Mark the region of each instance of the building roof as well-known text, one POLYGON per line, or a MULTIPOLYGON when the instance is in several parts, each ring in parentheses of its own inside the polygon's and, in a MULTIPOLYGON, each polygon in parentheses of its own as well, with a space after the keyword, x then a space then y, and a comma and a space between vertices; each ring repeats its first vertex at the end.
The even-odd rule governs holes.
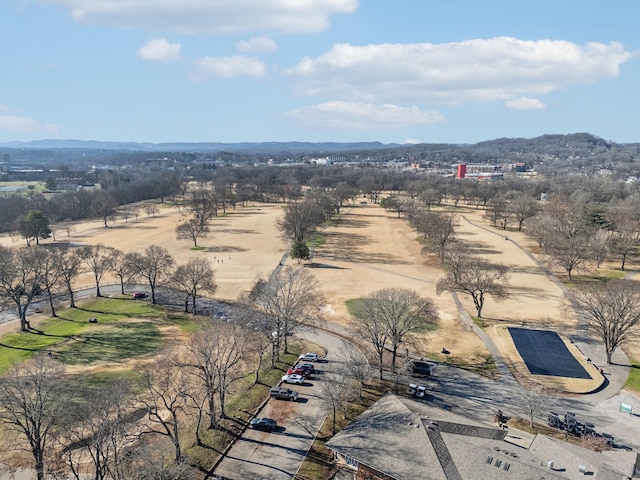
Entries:
POLYGON ((505 442, 506 431, 488 426, 445 410, 429 406, 423 402, 403 399, 391 394, 387 394, 329 441, 326 446, 336 452, 397 480, 411 480, 418 478, 433 480, 540 479, 583 479, 582 465, 592 479, 614 480, 632 476, 637 454, 630 452, 609 452, 601 454, 540 435, 536 436, 529 449, 505 442))

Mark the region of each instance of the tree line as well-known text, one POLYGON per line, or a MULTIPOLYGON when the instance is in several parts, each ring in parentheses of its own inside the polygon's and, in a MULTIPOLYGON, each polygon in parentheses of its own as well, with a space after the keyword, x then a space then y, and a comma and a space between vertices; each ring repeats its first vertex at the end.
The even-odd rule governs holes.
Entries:
POLYGON ((56 317, 57 302, 62 298, 67 298, 70 308, 76 308, 76 281, 83 272, 92 273, 97 297, 102 296, 101 285, 106 275, 110 273, 117 278, 120 285, 121 293, 125 294, 125 287, 139 283, 148 284, 152 303, 157 303, 157 293, 160 286, 167 286, 182 296, 186 313, 191 305, 192 313, 196 313, 198 295, 205 292, 211 294, 216 290, 215 273, 209 261, 203 258, 196 258, 175 267, 175 261, 165 248, 154 245, 148 246, 143 253, 134 252, 126 253, 114 248, 99 244, 76 247, 64 245, 22 247, 18 249, 0 246, 0 305, 2 309, 15 308, 20 322, 20 331, 25 332, 31 329, 28 315, 29 307, 35 302, 42 299, 47 300, 52 317, 56 317))
MULTIPOLYGON (((267 279, 259 279, 252 290, 227 312, 228 319, 204 318, 188 339, 183 349, 164 352, 145 365, 136 379, 128 381, 122 379, 95 387, 85 377, 65 374, 63 365, 50 355, 38 354, 30 361, 14 365, 0 380, 0 422, 18 445, 23 445, 30 453, 39 479, 44 478, 46 471, 64 471, 79 479, 84 461, 90 460, 94 479, 120 479, 174 478, 186 478, 188 459, 183 446, 189 435, 193 435, 191 444, 207 447, 203 435, 204 430, 228 428, 221 423, 227 416, 227 401, 237 383, 252 377, 254 385, 259 383, 265 359, 270 357, 272 368, 283 351, 287 353, 289 337, 301 323, 317 322, 324 301, 310 272, 287 267, 267 279), (156 454, 145 449, 145 439, 150 436, 163 438, 172 451, 171 462, 162 461, 156 454)), ((172 262, 161 247, 151 246, 129 266, 134 266, 143 261, 146 278, 166 279, 172 262)), ((74 257, 78 262, 89 262, 98 284, 105 268, 113 268, 128 255, 117 258, 116 251, 97 246, 92 248, 91 255, 74 257)), ((197 284, 202 291, 206 285, 190 275, 184 289, 175 279, 165 284, 194 298, 197 292, 187 288, 197 284)), ((40 247, 24 248, 18 251, 30 254, 41 251, 40 247)), ((176 279, 178 267, 170 276, 176 279)), ((213 273, 204 276, 211 282, 213 273)))
MULTIPOLYGON (((569 282, 575 281, 575 273, 589 273, 607 261, 616 261, 623 272, 630 258, 637 262, 640 243, 640 195, 635 184, 628 184, 607 178, 577 177, 568 176, 551 180, 476 182, 461 182, 457 187, 440 189, 427 182, 411 184, 410 191, 394 193, 381 201, 381 205, 399 217, 404 215, 426 242, 424 251, 437 253, 445 272, 437 286, 439 291, 449 290, 462 292, 472 297, 478 318, 482 316, 482 309, 487 296, 500 300, 508 295, 508 272, 505 266, 490 263, 473 253, 473 246, 456 239, 457 214, 448 207, 463 203, 485 211, 484 217, 494 227, 504 232, 511 230, 523 231, 536 242, 542 254, 541 262, 550 268, 561 268, 569 282), (446 204, 447 208, 431 209, 446 204)), ((615 349, 638 338, 640 334, 640 306, 637 283, 631 280, 604 279, 596 282, 579 283, 568 293, 567 304, 571 306, 589 331, 603 342, 608 364, 615 349)))

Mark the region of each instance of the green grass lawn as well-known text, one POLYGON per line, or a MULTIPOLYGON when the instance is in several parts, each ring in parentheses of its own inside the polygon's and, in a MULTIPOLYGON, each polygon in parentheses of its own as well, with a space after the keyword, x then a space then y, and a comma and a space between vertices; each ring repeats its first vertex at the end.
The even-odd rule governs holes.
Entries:
POLYGON ((127 297, 113 298, 102 297, 84 302, 74 309, 68 308, 57 310, 59 317, 46 320, 28 333, 13 333, 0 337, 0 375, 14 363, 30 359, 38 352, 48 350, 56 351, 62 361, 72 364, 89 364, 101 361, 116 361, 145 354, 159 349, 162 342, 157 324, 176 324, 184 331, 192 331, 198 328, 198 323, 192 317, 171 312, 145 301, 134 301, 127 297), (132 318, 147 320, 133 323, 118 323, 119 320, 132 318), (89 318, 97 318, 97 324, 87 322, 89 318))
POLYGON ((631 359, 631 365, 632 365, 629 376, 625 385, 625 388, 637 394, 640 394, 640 362, 631 359))
POLYGON ((162 345, 162 338, 157 325, 147 321, 146 322, 118 323, 88 329, 71 341, 65 343, 54 351, 55 358, 65 363, 75 365, 87 365, 105 362, 115 362, 151 353, 160 349, 162 345))
POLYGON ((470 315, 470 316, 472 320, 479 328, 484 329, 490 325, 486 320, 476 316, 472 315, 470 315))
POLYGON ((353 316, 356 311, 360 305, 362 301, 360 298, 356 298, 352 299, 349 299, 344 302, 346 307, 349 314, 353 316))
MULTIPOLYGON (((297 346, 291 350, 297 353, 281 355, 281 361, 277 363, 275 369, 271 369, 271 363, 267 361, 260 373, 260 383, 253 385, 255 374, 252 372, 238 382, 233 387, 234 394, 229 396, 226 407, 228 419, 221 421, 221 430, 209 430, 205 427, 201 431, 204 447, 194 445, 186 450, 192 465, 197 466, 200 471, 209 468, 231 440, 233 435, 239 435, 252 417, 252 415, 257 409, 268 397, 270 387, 279 383, 281 377, 286 371, 298 358, 298 353, 306 350, 306 345, 302 348, 297 346)), ((193 425, 184 434, 191 441, 195 434, 193 425)))

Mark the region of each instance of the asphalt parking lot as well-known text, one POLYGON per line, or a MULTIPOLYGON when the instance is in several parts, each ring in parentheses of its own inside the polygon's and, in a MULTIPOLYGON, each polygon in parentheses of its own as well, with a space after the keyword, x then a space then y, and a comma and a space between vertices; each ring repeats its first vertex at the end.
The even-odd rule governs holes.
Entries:
POLYGON ((325 347, 328 351, 326 359, 315 364, 318 373, 302 385, 282 385, 299 392, 300 398, 298 402, 270 399, 258 416, 278 419, 278 428, 273 432, 269 432, 247 429, 216 468, 214 474, 220 478, 239 480, 250 479, 271 480, 292 479, 305 457, 328 411, 328 406, 323 402, 321 385, 330 373, 337 373, 344 365, 338 354, 341 349, 354 348, 338 337, 322 331, 306 329, 300 332, 300 336, 325 347))

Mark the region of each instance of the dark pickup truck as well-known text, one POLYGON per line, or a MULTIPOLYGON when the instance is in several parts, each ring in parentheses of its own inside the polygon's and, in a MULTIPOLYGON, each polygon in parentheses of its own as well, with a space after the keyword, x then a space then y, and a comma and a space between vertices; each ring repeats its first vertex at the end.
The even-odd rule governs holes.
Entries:
POLYGON ((271 388, 270 392, 270 396, 273 398, 293 401, 297 401, 298 397, 298 392, 292 390, 288 388, 282 387, 276 387, 271 388))

